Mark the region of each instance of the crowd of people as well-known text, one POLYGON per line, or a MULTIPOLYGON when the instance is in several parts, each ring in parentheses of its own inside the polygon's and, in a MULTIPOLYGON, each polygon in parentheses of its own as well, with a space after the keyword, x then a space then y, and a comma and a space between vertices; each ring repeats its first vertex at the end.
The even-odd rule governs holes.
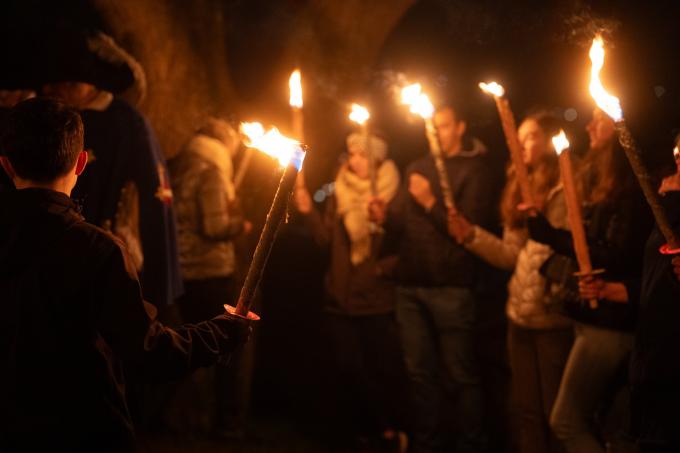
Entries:
MULTIPOLYGON (((293 214, 329 257, 325 278, 325 332, 332 347, 343 403, 357 451, 484 452, 498 447, 492 438, 477 343, 486 340, 477 334, 494 269, 507 271, 507 360, 510 370, 509 410, 500 414, 512 437, 505 447, 521 452, 677 451, 680 447, 678 332, 673 316, 680 313, 680 258, 658 252, 664 242, 618 140, 612 119, 596 108, 587 129, 590 144, 574 167, 591 258, 598 275, 579 275, 557 158, 551 139, 564 125, 547 110, 526 115, 517 130, 534 202, 523 202, 515 167, 508 165, 505 184, 493 176, 486 145, 468 133, 466 115, 454 104, 437 107, 433 118, 455 207, 447 206, 434 156, 426 150, 400 174, 383 136, 352 133, 346 139, 346 152, 335 177, 333 194, 320 211, 304 185, 297 185, 292 197, 293 214)), ((180 424, 193 424, 196 430, 242 435, 244 414, 231 411, 236 390, 226 384, 232 371, 219 358, 241 349, 248 336, 252 318, 225 313, 224 304, 235 301, 240 275, 236 240, 254 229, 242 212, 232 164, 240 145, 239 133, 224 119, 210 117, 167 164, 147 119, 117 94, 129 85, 110 82, 89 66, 71 66, 67 72, 47 74, 40 86, 26 86, 15 80, 2 87, 0 203, 0 293, 6 306, 2 331, 0 451, 33 451, 46 445, 71 451, 123 451, 134 448, 133 419, 180 405, 180 424), (148 382, 182 376, 209 365, 183 383, 191 397, 171 403, 148 391, 148 382), (158 313, 174 326, 159 323, 158 313)), ((658 188, 672 226, 680 235, 680 154, 668 173, 659 172, 658 188)))

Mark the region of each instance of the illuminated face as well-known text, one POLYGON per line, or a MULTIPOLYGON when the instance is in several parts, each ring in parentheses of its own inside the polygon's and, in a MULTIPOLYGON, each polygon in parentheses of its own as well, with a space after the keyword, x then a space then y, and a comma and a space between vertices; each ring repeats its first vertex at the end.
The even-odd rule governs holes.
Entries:
POLYGON ((595 150, 603 150, 610 146, 615 138, 614 121, 600 109, 596 108, 593 112, 593 117, 586 127, 586 131, 588 132, 590 141, 590 149, 595 150))
POLYGON ((549 149, 549 145, 548 138, 537 122, 532 119, 526 119, 520 126, 518 130, 518 138, 523 150, 523 158, 525 163, 530 166, 536 164, 539 160, 549 149))
POLYGON ((434 124, 437 130, 442 150, 445 154, 450 154, 456 152, 460 148, 462 138, 465 132, 466 124, 464 121, 457 119, 454 111, 449 108, 448 108, 435 112, 433 119, 434 124))
POLYGON ((362 147, 354 145, 348 149, 348 163, 349 169, 359 177, 363 179, 369 179, 369 164, 367 156, 364 149, 362 147))

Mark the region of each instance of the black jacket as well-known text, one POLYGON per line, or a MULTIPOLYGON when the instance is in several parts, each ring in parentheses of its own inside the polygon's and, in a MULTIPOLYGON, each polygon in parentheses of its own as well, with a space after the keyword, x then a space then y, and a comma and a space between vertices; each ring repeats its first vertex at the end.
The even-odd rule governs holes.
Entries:
MULTIPOLYGON (((680 331, 677 324, 680 319, 680 285, 672 268, 671 261, 673 257, 659 253, 659 249, 666 241, 658 229, 654 229, 647 242, 644 256, 640 302, 639 321, 632 354, 629 378, 631 383, 634 429, 637 436, 646 441, 680 446, 680 424, 677 412, 680 401, 680 331)), ((663 200, 671 225, 676 233, 680 232, 680 192, 674 192, 666 195, 663 200)))
POLYGON ((47 445, 50 451, 133 451, 133 430, 126 403, 122 369, 124 365, 145 379, 173 379, 198 367, 214 363, 221 355, 236 348, 246 338, 247 326, 225 317, 172 330, 155 321, 155 308, 143 301, 138 280, 119 241, 104 231, 83 221, 71 200, 65 194, 41 189, 27 189, 0 194, 0 294, 2 298, 0 343, 0 451, 43 451, 47 445))
MULTIPOLYGON (((479 260, 460 245, 447 233, 447 215, 433 157, 429 155, 414 162, 407 168, 403 187, 389 206, 386 229, 399 235, 399 258, 395 277, 398 284, 406 286, 439 287, 447 286, 471 288, 475 287, 479 260), (412 197, 408 191, 409 178, 412 173, 419 173, 428 179, 437 200, 430 212, 426 212, 412 197)), ((485 158, 485 150, 480 142, 476 141, 473 149, 445 159, 445 164, 457 209, 473 223, 488 229, 495 228, 498 194, 497 184, 485 158)))
POLYGON ((574 274, 578 269, 571 234, 567 231, 553 229, 542 217, 530 218, 528 224, 532 239, 550 245, 556 252, 543 266, 542 271, 548 280, 564 284, 563 301, 566 314, 577 321, 602 327, 632 332, 636 324, 639 288, 639 277, 641 272, 644 244, 653 223, 651 212, 640 190, 634 190, 615 199, 584 207, 583 214, 586 233, 593 269, 604 269, 603 279, 610 281, 622 282, 626 285, 629 296, 629 303, 623 303, 600 300, 596 309, 590 308, 587 302, 580 300, 578 293, 578 281, 574 274))

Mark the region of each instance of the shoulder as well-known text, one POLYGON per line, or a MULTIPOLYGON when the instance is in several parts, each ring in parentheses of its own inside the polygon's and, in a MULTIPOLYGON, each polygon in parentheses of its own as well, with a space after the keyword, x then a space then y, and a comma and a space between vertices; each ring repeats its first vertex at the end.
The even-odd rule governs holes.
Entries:
POLYGON ((97 262, 99 257, 107 256, 115 252, 124 247, 123 242, 110 232, 93 224, 87 222, 81 219, 81 220, 73 222, 66 226, 65 236, 65 244, 67 248, 74 255, 82 255, 93 262, 97 262))

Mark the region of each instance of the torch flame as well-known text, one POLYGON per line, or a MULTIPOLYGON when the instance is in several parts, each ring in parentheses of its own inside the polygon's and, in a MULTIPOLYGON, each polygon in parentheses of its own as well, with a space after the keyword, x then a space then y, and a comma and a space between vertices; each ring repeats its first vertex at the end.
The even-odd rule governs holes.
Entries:
POLYGON ((355 122, 360 125, 362 125, 371 117, 367 109, 359 104, 353 103, 351 106, 351 111, 349 115, 349 119, 355 122))
POLYGON ((569 142, 563 130, 560 130, 559 134, 552 137, 552 142, 555 149, 558 155, 559 155, 566 149, 570 146, 569 142))
POLYGON ((479 87, 486 93, 491 94, 496 97, 502 97, 505 93, 504 89, 501 85, 494 81, 488 83, 480 82, 479 87))
POLYGON ((264 127, 259 123, 254 123, 241 123, 240 129, 241 133, 247 137, 245 141, 246 146, 258 149, 268 155, 277 159, 282 167, 285 167, 292 163, 300 170, 305 153, 299 142, 290 138, 284 136, 275 128, 265 131, 264 127))
POLYGON ((403 104, 410 106, 410 111, 421 116, 422 118, 427 119, 432 118, 434 112, 434 108, 426 94, 422 93, 422 89, 420 84, 412 84, 401 89, 401 100, 403 104))
POLYGON ((602 85, 599 74, 603 66, 605 53, 603 40, 600 36, 596 36, 593 41, 589 54, 590 59, 592 63, 591 74, 591 80, 589 88, 591 94, 599 108, 612 118, 616 122, 621 121, 623 117, 619 99, 609 94, 602 85))
POLYGON ((290 96, 289 103, 292 107, 297 108, 302 108, 303 106, 302 90, 301 83, 301 73, 299 69, 295 69, 292 73, 289 79, 289 84, 290 96))

